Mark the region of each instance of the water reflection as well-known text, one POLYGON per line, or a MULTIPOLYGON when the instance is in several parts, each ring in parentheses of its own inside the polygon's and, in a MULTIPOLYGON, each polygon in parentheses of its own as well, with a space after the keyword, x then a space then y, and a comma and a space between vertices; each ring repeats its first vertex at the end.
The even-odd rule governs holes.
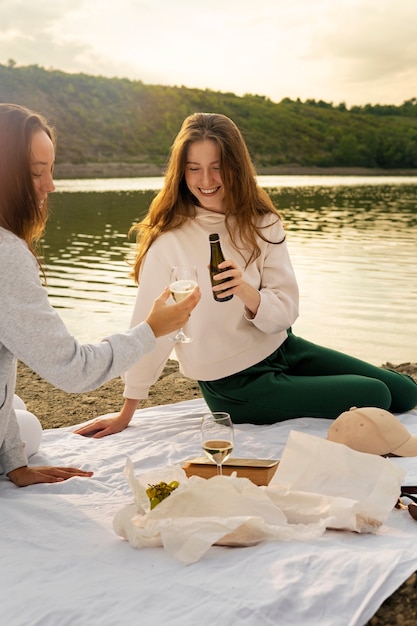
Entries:
MULTIPOLYGON (((371 184, 323 184, 323 178, 314 185, 289 186, 278 183, 267 187, 272 199, 281 212, 287 229, 288 244, 300 286, 301 298, 301 315, 293 330, 311 340, 343 350, 374 362, 417 360, 414 344, 416 326, 417 290, 415 255, 417 240, 417 212, 416 181, 384 183, 381 179, 374 179, 371 184)), ((44 249, 48 271, 48 287, 52 301, 76 336, 83 341, 100 340, 105 334, 126 328, 137 292, 130 274, 129 261, 133 259, 134 243, 128 241, 127 233, 131 225, 145 214, 160 181, 150 190, 135 187, 130 179, 124 179, 123 188, 114 190, 115 181, 94 181, 95 191, 80 190, 78 181, 57 182, 58 193, 52 196, 53 210, 44 239, 44 249)))

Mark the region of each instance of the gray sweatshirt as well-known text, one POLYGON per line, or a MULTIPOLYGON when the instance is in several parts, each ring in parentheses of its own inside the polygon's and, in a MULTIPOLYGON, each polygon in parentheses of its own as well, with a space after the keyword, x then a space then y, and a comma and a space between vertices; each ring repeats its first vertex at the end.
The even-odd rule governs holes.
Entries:
POLYGON ((17 468, 28 464, 12 404, 15 390, 17 358, 23 362, 50 383, 67 392, 84 392, 96 388, 130 368, 140 358, 155 347, 155 336, 146 321, 123 333, 111 335, 99 343, 80 345, 68 331, 58 314, 50 305, 46 289, 41 284, 37 262, 24 241, 0 226, 0 472, 7 473, 17 468))

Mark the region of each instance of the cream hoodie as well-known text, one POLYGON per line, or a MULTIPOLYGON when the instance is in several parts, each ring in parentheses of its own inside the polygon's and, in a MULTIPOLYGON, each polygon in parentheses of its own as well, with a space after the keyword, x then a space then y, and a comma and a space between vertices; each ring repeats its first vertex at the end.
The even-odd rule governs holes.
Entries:
MULTIPOLYGON (((298 317, 298 287, 285 242, 278 244, 271 244, 259 239, 261 255, 245 269, 244 278, 248 283, 260 291, 261 300, 257 315, 252 319, 247 316, 242 301, 236 296, 227 302, 217 302, 213 299, 208 268, 210 256, 209 233, 219 233, 225 259, 233 259, 243 268, 245 263, 240 254, 233 248, 226 229, 224 215, 196 207, 196 218, 190 219, 180 228, 163 234, 151 245, 142 268, 135 306, 131 324, 135 325, 144 318, 150 304, 161 290, 169 284, 170 269, 172 265, 191 264, 196 266, 202 297, 185 328, 185 332, 193 338, 193 342, 186 344, 174 344, 167 337, 157 338, 155 350, 132 367, 123 377, 125 384, 124 396, 133 399, 147 399, 150 386, 158 379, 174 346, 181 372, 187 377, 197 380, 215 380, 233 374, 261 361, 279 347, 287 337, 287 330, 298 317)), ((268 241, 280 242, 284 236, 283 226, 273 213, 259 218, 262 225, 267 227, 263 230, 268 241)))

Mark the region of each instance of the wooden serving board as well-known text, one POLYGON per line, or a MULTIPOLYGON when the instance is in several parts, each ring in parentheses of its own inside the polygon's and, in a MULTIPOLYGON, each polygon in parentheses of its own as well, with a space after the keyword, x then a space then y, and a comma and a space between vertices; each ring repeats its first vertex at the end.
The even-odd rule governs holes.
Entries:
MULTIPOLYGON (((280 460, 272 459, 259 459, 237 458, 230 457, 222 466, 224 475, 231 475, 234 471, 240 477, 245 477, 249 479, 256 485, 268 485, 270 481, 275 473, 280 460)), ((205 478, 209 478, 217 474, 217 466, 205 457, 196 457, 182 462, 182 466, 188 477, 195 475, 205 478)))

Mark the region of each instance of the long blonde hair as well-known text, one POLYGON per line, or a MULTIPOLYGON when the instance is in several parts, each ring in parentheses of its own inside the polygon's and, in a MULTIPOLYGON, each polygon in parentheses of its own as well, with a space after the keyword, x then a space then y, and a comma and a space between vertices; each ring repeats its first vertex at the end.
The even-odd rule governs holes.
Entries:
POLYGON ((225 115, 210 113, 195 113, 185 119, 171 147, 163 187, 151 202, 148 213, 144 219, 130 228, 129 235, 136 235, 137 251, 132 274, 137 282, 143 260, 152 243, 164 232, 178 228, 187 220, 195 218, 195 206, 200 203, 187 187, 185 180, 185 171, 188 149, 192 143, 204 140, 212 140, 218 148, 221 176, 224 186, 225 222, 233 246, 238 250, 237 239, 246 249, 251 251, 247 265, 260 255, 257 237, 265 239, 257 219, 261 214, 273 213, 280 220, 279 214, 267 193, 256 183, 256 172, 243 137, 235 123, 225 115))

